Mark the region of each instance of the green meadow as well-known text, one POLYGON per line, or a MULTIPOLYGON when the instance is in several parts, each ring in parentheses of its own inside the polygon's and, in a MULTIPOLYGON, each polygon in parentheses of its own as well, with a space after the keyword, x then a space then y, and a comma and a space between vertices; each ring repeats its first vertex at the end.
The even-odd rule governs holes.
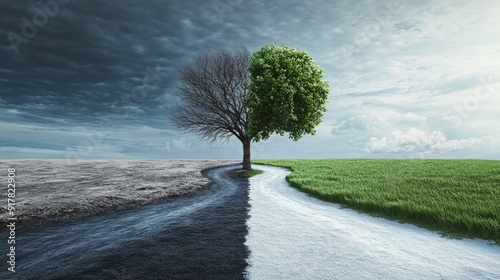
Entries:
POLYGON ((371 214, 414 224, 438 231, 446 235, 456 237, 469 237, 493 240, 500 245, 500 161, 486 160, 404 160, 382 159, 326 159, 324 160, 257 160, 252 163, 286 167, 293 172, 285 178, 292 186, 317 198, 336 203, 371 214))

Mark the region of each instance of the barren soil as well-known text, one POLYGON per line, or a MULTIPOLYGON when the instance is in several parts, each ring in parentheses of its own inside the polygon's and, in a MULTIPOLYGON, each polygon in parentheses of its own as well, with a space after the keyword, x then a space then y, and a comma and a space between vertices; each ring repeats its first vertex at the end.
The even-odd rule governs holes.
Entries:
POLYGON ((0 230, 4 230, 9 215, 7 207, 7 169, 15 168, 16 181, 15 204, 15 217, 17 217, 17 226, 35 225, 50 221, 81 217, 158 201, 191 193, 209 185, 210 181, 201 175, 201 170, 223 165, 237 164, 237 161, 221 160, 168 160, 162 161, 150 160, 146 161, 132 160, 90 160, 80 161, 58 160, 3 160, 0 164, 4 180, 3 189, 0 193, 1 208, 0 219, 0 230))

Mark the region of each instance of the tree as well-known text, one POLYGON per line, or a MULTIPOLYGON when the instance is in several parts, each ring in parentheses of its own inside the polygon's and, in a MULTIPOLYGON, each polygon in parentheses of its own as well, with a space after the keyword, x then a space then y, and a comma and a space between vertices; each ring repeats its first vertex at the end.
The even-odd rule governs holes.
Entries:
POLYGON ((299 140, 304 134, 315 134, 315 128, 322 120, 323 113, 327 110, 326 105, 328 98, 329 90, 328 83, 323 80, 323 70, 315 64, 312 57, 307 53, 291 47, 281 47, 274 45, 268 45, 253 53, 249 67, 249 71, 251 75, 250 94, 248 99, 249 119, 248 133, 254 137, 254 141, 266 140, 274 133, 282 135, 289 132, 289 138, 295 141, 299 140))
POLYGON ((327 82, 323 81, 323 71, 314 62, 311 56, 305 52, 289 47, 281 47, 274 45, 268 45, 254 53, 251 58, 247 50, 231 52, 227 51, 206 54, 197 59, 194 64, 186 66, 181 72, 181 85, 177 93, 183 102, 174 109, 171 119, 183 132, 199 134, 205 140, 212 143, 224 140, 228 141, 233 135, 243 143, 243 170, 251 170, 250 149, 252 141, 266 140, 274 133, 282 135, 287 132, 295 142, 305 134, 315 134, 315 128, 321 121, 325 110, 329 91, 327 82))
POLYGON ((248 110, 246 103, 249 93, 249 77, 248 68, 250 57, 248 50, 244 49, 236 52, 222 51, 215 53, 208 53, 200 57, 191 65, 186 66, 181 72, 181 84, 177 92, 182 102, 172 111, 171 118, 175 125, 184 132, 198 134, 204 140, 210 143, 221 141, 228 141, 230 137, 234 136, 240 140, 243 146, 243 169, 251 170, 250 148, 252 137, 247 132, 248 120, 247 122, 248 110))

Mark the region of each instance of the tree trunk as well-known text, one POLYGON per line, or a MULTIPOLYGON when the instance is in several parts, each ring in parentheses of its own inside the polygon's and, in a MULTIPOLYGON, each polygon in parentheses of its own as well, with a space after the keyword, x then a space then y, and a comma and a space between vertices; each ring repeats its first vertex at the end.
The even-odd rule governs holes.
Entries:
POLYGON ((251 170, 252 170, 251 165, 251 155, 250 151, 251 143, 251 138, 245 138, 241 141, 243 145, 243 169, 248 171, 251 170))

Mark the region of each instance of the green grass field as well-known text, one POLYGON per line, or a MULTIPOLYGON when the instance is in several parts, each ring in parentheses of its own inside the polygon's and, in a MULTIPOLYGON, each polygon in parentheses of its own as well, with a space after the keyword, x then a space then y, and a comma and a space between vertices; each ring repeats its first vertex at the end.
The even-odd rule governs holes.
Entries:
POLYGON ((293 171, 286 179, 294 187, 315 197, 328 201, 338 203, 365 212, 422 226, 455 237, 474 237, 493 240, 500 245, 500 161, 476 160, 423 160, 361 159, 334 159, 330 160, 257 160, 252 163, 286 167, 293 171))

